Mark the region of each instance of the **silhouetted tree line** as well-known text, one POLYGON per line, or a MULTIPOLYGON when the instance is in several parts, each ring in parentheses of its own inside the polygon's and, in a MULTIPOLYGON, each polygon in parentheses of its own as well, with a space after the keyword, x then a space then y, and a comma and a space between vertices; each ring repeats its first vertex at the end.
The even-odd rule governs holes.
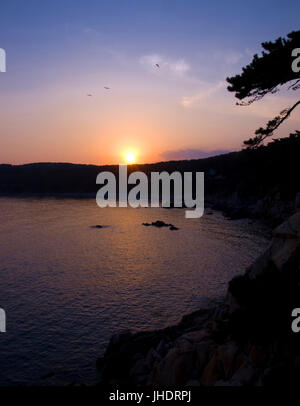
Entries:
MULTIPOLYGON (((152 164, 134 165, 128 166, 128 173, 135 171, 142 171, 148 175, 154 171, 166 171, 170 173, 175 171, 188 172, 205 171, 205 196, 227 197, 236 193, 241 199, 256 200, 263 197, 268 193, 279 191, 282 198, 290 199, 299 189, 299 181, 300 131, 296 131, 288 137, 274 140, 265 146, 261 146, 253 150, 244 150, 199 160, 171 161, 152 164)), ((118 176, 118 166, 103 166, 57 163, 38 163, 23 165, 0 165, 0 194, 28 194, 35 193, 43 195, 54 194, 90 194, 94 196, 99 187, 96 183, 96 177, 100 171, 111 171, 118 176)))

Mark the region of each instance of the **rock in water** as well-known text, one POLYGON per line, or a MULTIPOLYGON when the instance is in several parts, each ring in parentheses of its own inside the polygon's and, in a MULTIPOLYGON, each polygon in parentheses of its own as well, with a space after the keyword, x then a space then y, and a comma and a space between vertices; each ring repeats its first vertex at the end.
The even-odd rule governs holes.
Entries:
POLYGON ((164 221, 157 220, 156 222, 152 222, 152 226, 159 227, 157 228, 165 227, 169 227, 170 225, 165 223, 164 221))
POLYGON ((173 231, 176 230, 177 230, 179 229, 175 226, 171 224, 170 225, 169 229, 173 231))
POLYGON ((143 226, 153 226, 159 228, 165 227, 169 227, 170 230, 175 231, 173 230, 178 230, 178 228, 172 224, 168 224, 163 221, 158 220, 149 224, 151 223, 142 223, 143 226))

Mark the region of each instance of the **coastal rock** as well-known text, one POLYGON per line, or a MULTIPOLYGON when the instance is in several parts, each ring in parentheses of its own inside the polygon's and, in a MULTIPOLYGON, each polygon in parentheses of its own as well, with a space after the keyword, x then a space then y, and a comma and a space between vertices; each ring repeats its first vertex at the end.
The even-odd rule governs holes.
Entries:
POLYGON ((241 386, 249 384, 251 384, 251 382, 254 378, 256 372, 254 367, 248 362, 244 362, 240 367, 234 374, 232 377, 231 381, 234 385, 235 386, 241 386))
POLYGON ((179 340, 185 340, 191 343, 197 343, 202 341, 203 339, 208 337, 208 333, 206 329, 201 329, 203 330, 199 330, 186 333, 179 338, 179 340))
POLYGON ((237 356, 239 350, 237 345, 233 342, 230 342, 226 344, 218 347, 218 355, 222 365, 225 377, 225 378, 229 378, 232 374, 234 370, 235 366, 235 363, 237 356))
POLYGON ((201 381, 202 385, 207 386, 213 386, 217 381, 222 380, 223 374, 221 369, 221 365, 218 358, 218 353, 216 350, 215 352, 204 370, 202 376, 201 381))
POLYGON ((249 269, 248 274, 250 278, 254 278, 263 273, 267 269, 268 269, 271 261, 275 265, 278 270, 281 270, 295 252, 300 245, 300 212, 297 212, 286 221, 277 227, 273 232, 273 238, 268 249, 259 257, 249 269))
POLYGON ((255 206, 253 210, 253 216, 261 218, 270 219, 277 223, 285 220, 288 216, 292 214, 294 209, 295 201, 293 198, 287 200, 283 198, 281 193, 275 190, 275 191, 269 193, 261 199, 257 201, 255 206))
POLYGON ((271 259, 278 269, 281 270, 284 266, 289 260, 291 256, 295 253, 299 245, 298 241, 294 239, 286 239, 282 240, 278 239, 276 240, 275 240, 271 248, 271 259))
POLYGON ((239 309, 240 306, 234 295, 230 292, 232 291, 228 291, 227 294, 227 301, 229 305, 230 312, 232 313, 239 309))
POLYGON ((204 369, 212 355, 215 349, 216 345, 212 340, 208 341, 208 340, 196 344, 196 365, 200 373, 202 373, 204 369))
POLYGON ((295 210, 298 211, 300 210, 300 192, 298 192, 297 194, 296 192, 295 201, 295 210))
POLYGON ((300 213, 298 212, 297 212, 293 215, 287 220, 291 227, 296 233, 297 231, 298 239, 300 236, 300 213))
POLYGON ((160 357, 164 357, 169 350, 170 348, 170 346, 163 338, 159 343, 156 349, 156 350, 160 357))
POLYGON ((217 306, 213 315, 213 320, 217 321, 220 320, 227 318, 229 310, 229 306, 222 303, 218 307, 217 306))
POLYGON ((132 336, 132 332, 129 330, 125 330, 123 331, 122 331, 113 335, 112 336, 109 343, 108 350, 106 351, 113 351, 113 348, 116 347, 120 347, 121 345, 122 344, 129 340, 132 336))
POLYGON ((291 239, 295 239, 299 238, 300 234, 300 212, 296 212, 296 213, 283 223, 276 228, 273 232, 273 236, 279 238, 291 239))
POLYGON ((131 369, 130 372, 130 376, 133 380, 134 382, 139 383, 145 382, 148 376, 148 375, 151 371, 151 367, 147 361, 145 358, 138 360, 131 369))
POLYGON ((267 366, 268 358, 268 353, 267 349, 263 347, 258 345, 254 345, 251 349, 249 356, 249 358, 253 366, 259 368, 263 368, 267 366))
POLYGON ((178 348, 172 348, 168 353, 160 362, 155 368, 153 375, 150 380, 150 385, 157 386, 161 386, 184 385, 188 381, 192 374, 194 366, 194 352, 192 351, 183 352, 178 348))
POLYGON ((298 302, 300 294, 300 210, 274 230, 272 241, 264 253, 242 274, 235 277, 229 282, 227 302, 223 301, 213 307, 202 309, 184 316, 179 324, 161 330, 132 334, 129 330, 113 336, 105 354, 98 362, 102 383, 131 384, 158 386, 192 385, 217 386, 273 385, 297 381, 299 374, 300 356, 295 335, 291 334, 290 323, 291 310, 298 302))
POLYGON ((151 348, 148 353, 146 357, 146 362, 149 367, 153 367, 153 366, 155 363, 160 361, 162 357, 161 356, 154 348, 151 348))
POLYGON ((293 229, 289 221, 286 221, 279 226, 273 231, 273 235, 274 237, 290 239, 297 239, 297 234, 298 234, 296 229, 293 229))
POLYGON ((270 261, 271 254, 270 253, 271 245, 261 256, 257 258, 248 270, 247 274, 251 280, 255 278, 259 275, 266 269, 268 268, 270 261))
POLYGON ((188 381, 185 386, 188 387, 198 387, 200 386, 200 382, 199 381, 195 379, 192 379, 188 381))
POLYGON ((174 346, 180 350, 182 352, 187 352, 192 351, 196 348, 195 347, 194 343, 191 342, 183 337, 180 337, 175 341, 174 346))
POLYGON ((251 210, 247 207, 229 207, 225 212, 225 216, 230 219, 233 220, 237 220, 242 219, 247 217, 251 217, 251 210))
POLYGON ((42 375, 40 379, 43 380, 45 380, 51 378, 55 376, 55 372, 53 371, 51 371, 47 373, 43 375, 42 375))
POLYGON ((238 351, 237 345, 233 342, 229 342, 229 343, 219 346, 213 355, 211 359, 204 370, 202 377, 202 384, 206 386, 213 386, 217 381, 222 380, 228 380, 232 375, 236 368, 235 362, 237 357, 238 351))

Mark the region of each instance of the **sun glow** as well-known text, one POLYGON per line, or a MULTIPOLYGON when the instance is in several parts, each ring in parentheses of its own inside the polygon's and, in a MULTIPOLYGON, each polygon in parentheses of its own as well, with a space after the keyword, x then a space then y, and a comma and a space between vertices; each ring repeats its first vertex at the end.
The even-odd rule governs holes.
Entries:
POLYGON ((135 157, 134 153, 130 152, 126 153, 126 156, 125 156, 127 164, 133 164, 135 161, 135 157))

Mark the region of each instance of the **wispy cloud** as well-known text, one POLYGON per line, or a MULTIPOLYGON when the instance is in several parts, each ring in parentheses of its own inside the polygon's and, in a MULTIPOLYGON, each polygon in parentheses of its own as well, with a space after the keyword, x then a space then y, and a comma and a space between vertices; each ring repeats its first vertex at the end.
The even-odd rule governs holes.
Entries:
POLYGON ((199 159, 206 158, 231 152, 233 151, 228 150, 218 150, 206 151, 199 149, 183 149, 179 150, 171 151, 166 151, 161 154, 162 158, 166 160, 176 160, 195 159, 199 159))
POLYGON ((82 32, 85 34, 98 35, 100 34, 99 31, 91 27, 86 26, 82 28, 82 32))
POLYGON ((213 56, 215 60, 221 60, 227 64, 229 65, 233 65, 238 63, 244 56, 244 54, 240 52, 236 51, 216 51, 213 56))
POLYGON ((223 89, 225 89, 226 85, 227 84, 223 81, 219 81, 218 83, 212 84, 203 84, 202 89, 200 89, 195 93, 192 95, 188 96, 184 96, 181 101, 181 105, 185 107, 189 107, 200 102, 201 101, 206 99, 215 94, 218 90, 223 89))
POLYGON ((185 76, 190 69, 190 65, 182 58, 178 59, 171 59, 161 55, 157 54, 151 54, 147 55, 139 57, 139 63, 146 69, 150 72, 156 74, 170 74, 174 76, 181 77, 185 76), (159 65, 159 67, 156 66, 159 65))

